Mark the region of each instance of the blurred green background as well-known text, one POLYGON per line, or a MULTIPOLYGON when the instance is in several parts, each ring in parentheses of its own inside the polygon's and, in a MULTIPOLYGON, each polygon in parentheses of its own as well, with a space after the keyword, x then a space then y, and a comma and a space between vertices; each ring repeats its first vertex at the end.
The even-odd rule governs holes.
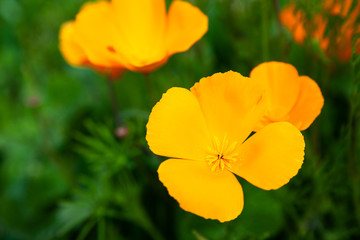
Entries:
MULTIPOLYGON (((115 84, 122 117, 129 131, 127 137, 119 138, 114 133, 113 115, 106 79, 89 69, 74 69, 63 60, 58 48, 58 32, 62 23, 73 19, 85 0, 0 0, 0 239, 9 240, 36 239, 199 239, 360 239, 360 127, 359 67, 355 55, 347 64, 326 58, 316 42, 308 41, 301 46, 292 41, 291 35, 277 21, 277 11, 290 1, 250 0, 190 0, 209 17, 209 32, 188 51, 171 57, 168 63, 149 76, 152 86, 152 102, 147 98, 149 94, 144 76, 138 73, 128 72, 115 84), (156 170, 162 158, 155 156, 149 151, 145 140, 146 124, 151 108, 166 90, 174 86, 189 88, 201 78, 219 72, 235 70, 247 77, 253 67, 267 60, 283 61, 293 64, 301 75, 308 75, 320 85, 326 102, 321 114, 308 130, 303 132, 306 142, 306 155, 301 171, 287 185, 276 191, 263 191, 239 178, 244 189, 245 203, 243 212, 236 220, 222 224, 217 221, 206 220, 182 210, 158 180, 156 170)), ((298 4, 309 11, 318 11, 315 0, 297 0, 298 4)))

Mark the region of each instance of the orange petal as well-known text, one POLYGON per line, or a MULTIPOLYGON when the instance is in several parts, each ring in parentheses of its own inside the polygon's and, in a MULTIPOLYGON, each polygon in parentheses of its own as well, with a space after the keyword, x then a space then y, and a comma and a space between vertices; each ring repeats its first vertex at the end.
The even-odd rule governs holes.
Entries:
POLYGON ((279 17, 281 24, 285 26, 289 31, 293 33, 293 37, 296 42, 300 44, 303 44, 306 36, 307 35, 305 30, 304 27, 305 14, 301 11, 295 8, 295 3, 291 3, 283 9, 281 11, 279 17))
POLYGON ((212 136, 215 136, 220 139, 224 138, 226 136, 230 142, 235 142, 242 143, 249 135, 253 130, 255 125, 263 114, 265 109, 265 103, 262 98, 264 90, 260 84, 235 72, 230 71, 226 73, 217 73, 210 77, 204 78, 202 79, 191 88, 192 93, 196 96, 199 102, 212 136))
POLYGON ((265 115, 266 118, 273 122, 282 121, 287 121, 287 116, 289 112, 293 107, 297 99, 299 93, 300 81, 298 80, 299 76, 297 70, 291 65, 286 63, 278 62, 266 62, 259 65, 252 70, 249 77, 263 84, 266 88, 266 99, 268 102, 268 109, 265 115))
POLYGON ((154 107, 149 117, 149 121, 147 125, 147 132, 146 139, 152 152, 158 155, 177 158, 181 158, 204 161, 206 160, 208 146, 211 146, 211 139, 208 132, 204 118, 197 100, 190 91, 182 88, 171 88, 154 107))
POLYGON ((211 172, 209 167, 205 162, 200 162, 177 159, 170 159, 162 163, 159 167, 158 172, 160 180, 168 190, 169 194, 179 202, 181 208, 195 214, 208 219, 216 219, 222 222, 233 220, 240 214, 243 208, 243 193, 242 188, 234 175, 230 171, 216 172, 211 172))
POLYGON ((341 8, 341 15, 342 17, 346 17, 352 5, 353 1, 351 0, 345 0, 342 5, 341 8))
POLYGON ((293 33, 293 37, 295 41, 296 42, 300 44, 303 44, 307 35, 303 25, 301 24, 299 24, 294 28, 293 33))
POLYGON ((116 26, 122 38, 115 47, 119 51, 123 52, 129 62, 128 63, 135 67, 139 68, 159 62, 166 58, 165 36, 166 26, 166 8, 164 0, 113 0, 111 2, 114 14, 114 21, 116 22, 116 26))
POLYGON ((254 185, 265 190, 277 189, 289 182, 290 179, 297 174, 303 162, 305 145, 303 137, 300 131, 290 123, 284 122, 280 122, 267 125, 267 126, 252 136, 242 145, 240 155, 240 160, 236 162, 232 165, 232 171, 245 179, 254 185))
MULTIPOLYGON (((314 27, 312 34, 312 38, 316 40, 321 41, 323 38, 324 40, 324 34, 327 27, 328 20, 325 18, 320 14, 316 14, 313 19, 314 27)), ((325 50, 327 49, 322 49, 325 50)))
POLYGON ((342 17, 346 17, 351 7, 353 1, 351 0, 325 0, 324 5, 324 9, 328 10, 332 15, 339 15, 342 17))
POLYGON ((96 2, 90 2, 85 4, 77 15, 74 25, 74 30, 76 33, 76 40, 82 47, 92 64, 103 67, 117 67, 125 64, 126 60, 122 53, 115 50, 115 45, 121 42, 121 37, 115 25, 111 8, 110 3, 106 1, 98 1, 96 2))
POLYGON ((167 62, 168 58, 169 57, 166 57, 161 60, 154 63, 149 64, 147 65, 139 66, 131 65, 131 70, 137 72, 141 72, 142 74, 146 74, 150 73, 163 65, 167 62))
POLYGON ((76 42, 76 33, 74 30, 74 22, 65 22, 61 27, 59 36, 60 40, 60 50, 66 61, 71 65, 79 67, 90 67, 96 71, 100 73, 105 74, 109 76, 113 79, 118 78, 125 70, 120 66, 110 68, 96 65, 91 63, 85 53, 81 45, 76 42))
POLYGON ((70 65, 77 66, 85 65, 88 61, 88 60, 83 50, 79 44, 75 42, 74 35, 74 26, 73 22, 65 22, 61 27, 59 36, 60 40, 60 50, 62 54, 66 60, 70 65))
POLYGON ((208 17, 204 14, 196 7, 187 2, 183 1, 175 0, 171 5, 168 14, 168 23, 166 40, 169 55, 179 52, 183 52, 186 51, 206 33, 208 29, 208 17))
POLYGON ((293 4, 289 4, 289 5, 282 9, 279 16, 280 22, 286 27, 290 30, 293 30, 298 23, 299 23, 299 19, 297 17, 295 13, 295 5, 293 4))
POLYGON ((289 114, 290 119, 288 121, 297 127, 301 131, 307 129, 320 113, 324 103, 324 99, 322 95, 319 87, 315 81, 306 76, 299 77, 300 83, 300 93, 295 105, 289 114))

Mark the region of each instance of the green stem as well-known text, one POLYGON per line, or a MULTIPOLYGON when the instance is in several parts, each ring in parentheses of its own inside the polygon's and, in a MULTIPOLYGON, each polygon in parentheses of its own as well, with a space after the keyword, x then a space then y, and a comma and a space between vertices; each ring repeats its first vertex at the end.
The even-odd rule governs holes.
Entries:
MULTIPOLYGON (((327 92, 329 88, 328 84, 329 82, 330 74, 331 70, 329 66, 325 63, 321 61, 319 63, 318 59, 314 58, 313 57, 312 64, 313 68, 312 69, 312 76, 314 76, 314 78, 318 80, 318 83, 323 92, 327 92), (321 69, 325 69, 325 71, 321 71, 321 69)), ((320 139, 320 126, 322 118, 320 116, 319 119, 312 126, 311 133, 311 141, 312 139, 311 145, 313 146, 314 152, 318 157, 318 159, 316 169, 319 169, 323 159, 323 150, 320 139)))
MULTIPOLYGON (((153 224, 151 220, 145 210, 140 200, 140 195, 136 194, 132 196, 129 196, 128 202, 127 202, 125 211, 123 212, 122 217, 137 224, 147 231, 148 234, 155 240, 164 240, 164 239, 161 234, 156 228, 153 224)), ((134 180, 126 180, 130 182, 134 180)), ((133 177, 130 175, 126 176, 129 177, 133 177)), ((131 188, 131 183, 130 186, 131 188)))
POLYGON ((352 64, 351 70, 352 84, 351 88, 352 92, 350 99, 350 110, 348 128, 349 128, 348 137, 349 145, 348 168, 351 185, 352 189, 353 197, 353 202, 358 223, 360 226, 360 207, 358 203, 360 202, 360 192, 358 187, 359 179, 358 169, 357 162, 357 142, 358 126, 358 122, 360 118, 360 113, 359 115, 360 107, 358 101, 360 102, 360 95, 358 83, 358 80, 356 76, 355 68, 356 68, 355 64, 352 64))
POLYGON ((227 240, 225 239, 230 239, 230 236, 233 229, 233 223, 231 222, 227 222, 229 223, 224 223, 225 227, 225 233, 223 237, 221 239, 227 240))
POLYGON ((148 99, 151 105, 152 106, 155 102, 155 95, 153 86, 152 82, 150 78, 150 74, 149 73, 147 74, 143 74, 146 84, 147 89, 148 99))
POLYGON ((80 233, 76 239, 77 240, 81 240, 85 239, 85 238, 89 233, 90 231, 94 226, 96 222, 97 221, 89 221, 82 229, 80 233))
POLYGON ((98 229, 97 234, 97 239, 100 240, 106 240, 106 225, 105 218, 103 217, 99 217, 97 227, 98 225, 97 231, 98 229))
POLYGON ((141 201, 140 190, 139 186, 136 183, 136 181, 130 171, 125 170, 120 172, 119 176, 119 182, 122 182, 119 186, 125 197, 125 202, 121 201, 116 203, 123 208, 122 212, 117 214, 113 212, 112 213, 108 211, 107 215, 111 214, 114 217, 121 219, 125 219, 134 223, 141 227, 150 235, 152 239, 157 240, 164 240, 161 234, 156 228, 149 217, 144 208, 141 201))
POLYGON ((280 27, 281 27, 280 14, 280 6, 278 0, 272 0, 274 9, 276 13, 277 21, 280 27))
POLYGON ((269 0, 263 0, 262 7, 262 16, 261 20, 262 32, 262 54, 263 60, 264 62, 269 60, 269 20, 268 4, 269 0))
POLYGON ((130 209, 131 213, 119 213, 109 212, 107 216, 118 219, 123 220, 125 219, 134 223, 141 227, 150 235, 153 240, 165 240, 165 239, 162 235, 152 223, 149 218, 148 216, 142 208, 142 207, 135 209, 135 208, 128 205, 129 209, 130 209))
POLYGON ((149 234, 154 240, 164 240, 164 239, 160 233, 153 224, 152 222, 143 208, 139 203, 137 209, 138 218, 138 222, 149 234))
POLYGON ((111 78, 107 78, 108 87, 110 99, 113 109, 115 128, 122 126, 123 124, 122 117, 121 119, 120 113, 120 109, 118 104, 118 100, 115 87, 114 82, 111 78))
POLYGON ((199 234, 196 230, 192 230, 193 235, 195 236, 197 240, 208 240, 208 239, 199 234))

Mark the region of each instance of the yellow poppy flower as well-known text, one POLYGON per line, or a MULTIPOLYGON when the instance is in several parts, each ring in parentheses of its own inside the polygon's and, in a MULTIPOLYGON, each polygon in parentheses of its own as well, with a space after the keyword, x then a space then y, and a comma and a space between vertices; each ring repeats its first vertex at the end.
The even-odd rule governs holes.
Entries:
POLYGON ((250 74, 250 78, 263 84, 266 89, 266 94, 265 94, 268 105, 266 112, 255 128, 256 132, 270 123, 287 121, 291 123, 301 131, 307 129, 320 113, 324 103, 324 99, 320 89, 316 82, 306 76, 299 76, 296 68, 289 64, 280 62, 265 62, 254 68, 250 74))
POLYGON ((171 88, 154 107, 149 118, 146 138, 150 148, 154 153, 171 158, 160 164, 158 171, 160 181, 164 184, 171 196, 175 198, 183 209, 208 219, 216 219, 222 222, 234 219, 242 212, 244 200, 242 188, 234 174, 242 177, 257 187, 267 190, 276 189, 287 183, 292 177, 296 175, 303 162, 305 144, 302 135, 299 130, 289 123, 283 122, 270 124, 252 136, 248 138, 257 123, 265 111, 266 103, 263 98, 264 88, 257 82, 242 76, 238 73, 230 71, 226 73, 218 73, 202 79, 192 87, 190 92, 183 88, 171 88))
POLYGON ((208 28, 208 18, 199 9, 187 2, 177 0, 172 2, 167 14, 166 12, 165 0, 114 0, 110 1, 99 1, 86 3, 77 15, 75 21, 68 22, 62 25, 60 32, 60 49, 64 57, 73 66, 88 66, 98 69, 116 71, 123 69, 145 73, 151 72, 165 63, 170 56, 176 53, 186 51, 206 33, 208 28))
POLYGON ((97 64, 91 62, 81 46, 75 41, 74 26, 74 22, 68 22, 63 24, 60 30, 60 49, 64 57, 69 64, 76 67, 89 67, 95 70, 100 73, 107 74, 113 78, 116 78, 124 72, 124 69, 122 65, 118 65, 108 66, 97 63, 97 64))

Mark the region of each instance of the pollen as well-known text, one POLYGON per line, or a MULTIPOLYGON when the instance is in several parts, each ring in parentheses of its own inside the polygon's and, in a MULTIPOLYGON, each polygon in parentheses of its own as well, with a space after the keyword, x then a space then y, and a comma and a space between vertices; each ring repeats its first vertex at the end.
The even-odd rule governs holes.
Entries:
POLYGON ((215 136, 213 139, 213 145, 208 147, 209 154, 206 158, 210 167, 211 167, 211 171, 223 171, 225 168, 229 170, 231 169, 231 164, 236 161, 237 161, 237 157, 238 155, 235 151, 237 143, 236 141, 230 144, 229 141, 225 135, 222 141, 220 141, 218 137, 215 136))

